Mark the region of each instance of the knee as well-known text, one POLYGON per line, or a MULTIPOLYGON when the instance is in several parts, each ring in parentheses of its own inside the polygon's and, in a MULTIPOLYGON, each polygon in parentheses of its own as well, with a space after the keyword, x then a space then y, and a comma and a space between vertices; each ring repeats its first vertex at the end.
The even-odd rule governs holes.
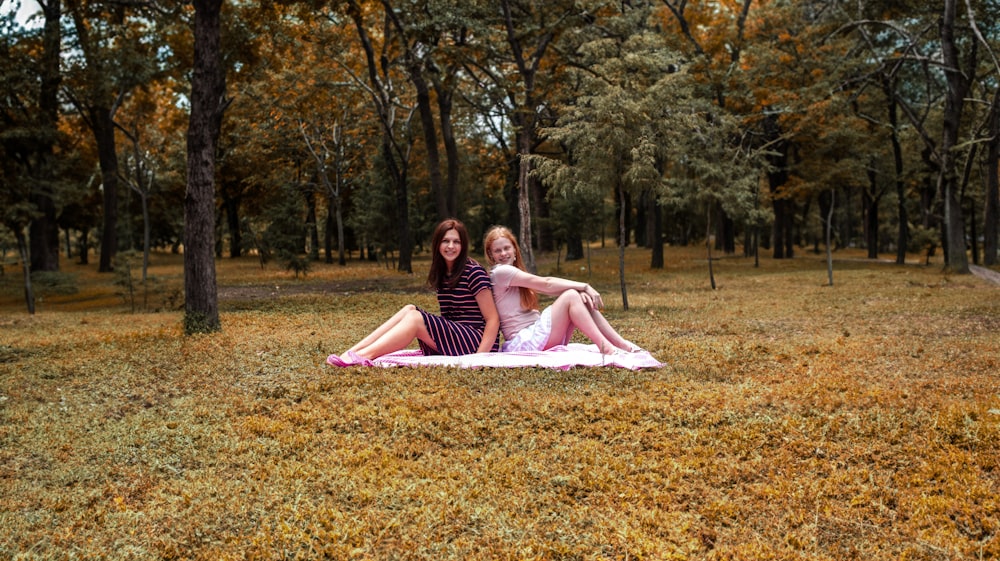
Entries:
POLYGON ((560 295, 557 299, 557 301, 561 300, 570 306, 578 305, 583 303, 582 296, 580 292, 573 290, 567 290, 560 295))
POLYGON ((407 321, 411 323, 423 322, 423 316, 420 312, 415 305, 408 305, 404 307, 404 313, 403 318, 407 321))

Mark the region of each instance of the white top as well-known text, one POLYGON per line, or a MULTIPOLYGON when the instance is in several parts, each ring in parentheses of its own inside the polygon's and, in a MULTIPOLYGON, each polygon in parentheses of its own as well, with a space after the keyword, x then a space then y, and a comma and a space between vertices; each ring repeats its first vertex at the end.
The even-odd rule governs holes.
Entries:
POLYGON ((493 285, 493 294, 497 310, 500 317, 500 327, 505 340, 511 340, 523 329, 532 325, 537 321, 540 315, 539 310, 526 310, 521 307, 519 287, 510 284, 520 270, 513 266, 500 264, 495 266, 491 271, 491 278, 493 285))

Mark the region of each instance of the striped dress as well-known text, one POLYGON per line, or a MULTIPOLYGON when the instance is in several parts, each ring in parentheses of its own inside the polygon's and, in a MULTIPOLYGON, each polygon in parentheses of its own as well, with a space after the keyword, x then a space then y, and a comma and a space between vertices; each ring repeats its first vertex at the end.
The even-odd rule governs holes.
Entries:
MULTIPOLYGON (((420 341, 420 347, 424 355, 442 355, 453 356, 477 353, 485 328, 485 320, 476 300, 476 296, 481 290, 491 290, 490 276, 478 262, 470 258, 455 288, 441 287, 437 292, 441 315, 435 315, 418 308, 424 319, 424 324, 439 350, 435 351, 420 341)), ((492 352, 499 351, 498 341, 493 342, 492 352)))

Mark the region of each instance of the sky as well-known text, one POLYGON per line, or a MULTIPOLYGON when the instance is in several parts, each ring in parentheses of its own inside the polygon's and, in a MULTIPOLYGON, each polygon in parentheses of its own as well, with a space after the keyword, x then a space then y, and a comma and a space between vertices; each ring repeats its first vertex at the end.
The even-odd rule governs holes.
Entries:
MULTIPOLYGON (((21 0, 19 9, 16 18, 18 22, 24 25, 28 17, 41 10, 36 0, 21 0)), ((0 13, 9 14, 17 0, 0 0, 0 13)), ((40 25, 40 22, 35 22, 34 25, 40 25)))

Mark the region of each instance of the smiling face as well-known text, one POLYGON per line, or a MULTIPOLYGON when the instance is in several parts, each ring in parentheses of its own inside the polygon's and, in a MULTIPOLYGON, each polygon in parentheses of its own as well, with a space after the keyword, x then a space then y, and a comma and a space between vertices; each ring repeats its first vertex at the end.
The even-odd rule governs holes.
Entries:
POLYGON ((460 255, 462 250, 462 243, 460 233, 455 229, 451 229, 446 231, 439 245, 439 252, 444 259, 449 270, 450 270, 460 255))
POLYGON ((507 237, 499 237, 491 242, 490 246, 487 249, 490 260, 496 264, 513 265, 516 260, 516 249, 512 242, 507 237))

